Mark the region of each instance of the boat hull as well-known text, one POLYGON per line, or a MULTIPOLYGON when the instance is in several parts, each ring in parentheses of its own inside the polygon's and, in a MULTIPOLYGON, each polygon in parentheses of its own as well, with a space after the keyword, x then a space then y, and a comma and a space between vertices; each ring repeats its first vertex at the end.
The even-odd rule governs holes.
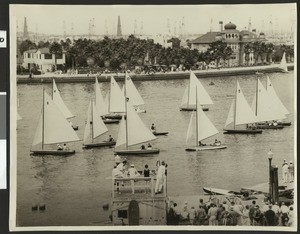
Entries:
POLYGON ((153 154, 157 154, 161 151, 158 149, 150 149, 152 150, 148 149, 143 150, 139 149, 135 149, 137 150, 117 150, 116 149, 115 154, 122 155, 138 155, 153 154))
POLYGON ((212 188, 207 188, 203 187, 204 192, 205 192, 211 195, 225 195, 229 196, 234 195, 241 195, 241 193, 239 192, 232 191, 220 189, 212 188))
POLYGON ((31 154, 34 155, 50 155, 61 156, 65 156, 75 154, 75 150, 70 150, 66 151, 62 150, 31 150, 31 154))
POLYGON ((114 114, 108 114, 110 115, 105 115, 105 118, 112 119, 120 119, 118 120, 122 119, 122 115, 114 114))
POLYGON ((228 129, 224 129, 224 132, 222 133, 227 134, 261 134, 262 132, 262 130, 258 129, 253 129, 255 130, 249 129, 240 129, 242 130, 234 129, 230 130, 228 129))
POLYGON ((170 132, 153 132, 153 135, 166 135, 170 132))
POLYGON ((198 151, 209 150, 213 150, 224 149, 228 147, 225 145, 216 146, 210 145, 206 145, 208 146, 191 147, 184 149, 187 151, 198 151))
MULTIPOLYGON (((196 107, 182 107, 181 106, 180 111, 196 111, 196 107)), ((209 108, 207 107, 202 107, 202 110, 205 111, 209 111, 209 108)))
POLYGON ((96 143, 84 144, 83 148, 90 148, 101 147, 112 146, 116 144, 116 142, 114 141, 110 141, 112 142, 102 142, 96 143))
POLYGON ((280 122, 282 123, 278 123, 278 125, 287 126, 291 126, 291 122, 280 122))
POLYGON ((106 124, 115 124, 119 123, 120 120, 118 119, 106 119, 102 121, 106 124))
POLYGON ((276 125, 278 126, 270 125, 265 125, 261 124, 256 126, 258 127, 256 128, 261 129, 282 129, 285 127, 282 125, 276 125))

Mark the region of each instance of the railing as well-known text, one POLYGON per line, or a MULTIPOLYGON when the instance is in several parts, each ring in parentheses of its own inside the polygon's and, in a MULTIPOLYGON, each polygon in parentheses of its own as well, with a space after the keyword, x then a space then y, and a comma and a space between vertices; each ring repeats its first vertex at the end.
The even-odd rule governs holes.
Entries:
MULTIPOLYGON (((152 198, 153 197, 155 196, 155 188, 157 179, 153 177, 137 177, 133 178, 113 178, 112 181, 112 198, 116 198, 116 194, 122 193, 120 194, 125 194, 128 196, 135 194, 141 194, 149 191, 149 196, 150 194, 152 198)), ((162 184, 162 188, 161 193, 158 194, 165 196, 167 192, 166 187, 166 177, 164 177, 162 184)), ((146 193, 145 196, 147 196, 146 193)))

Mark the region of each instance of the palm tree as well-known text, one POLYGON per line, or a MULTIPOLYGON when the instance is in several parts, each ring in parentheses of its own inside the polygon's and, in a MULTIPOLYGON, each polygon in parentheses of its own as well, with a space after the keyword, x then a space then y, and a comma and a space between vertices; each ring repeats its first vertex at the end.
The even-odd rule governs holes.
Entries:
POLYGON ((55 70, 57 70, 57 57, 62 55, 62 47, 59 43, 55 42, 54 41, 50 47, 50 51, 49 49, 50 54, 54 54, 55 60, 55 70))
POLYGON ((257 64, 258 58, 260 54, 261 45, 260 42, 256 42, 258 41, 254 42, 252 45, 252 49, 254 54, 254 61, 255 59, 254 63, 257 64))

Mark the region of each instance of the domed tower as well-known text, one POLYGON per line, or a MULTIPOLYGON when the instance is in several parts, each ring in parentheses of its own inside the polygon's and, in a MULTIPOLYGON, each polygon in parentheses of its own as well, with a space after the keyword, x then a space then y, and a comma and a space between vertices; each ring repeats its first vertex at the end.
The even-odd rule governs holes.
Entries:
POLYGON ((236 30, 236 25, 230 22, 224 26, 224 29, 227 30, 236 30))

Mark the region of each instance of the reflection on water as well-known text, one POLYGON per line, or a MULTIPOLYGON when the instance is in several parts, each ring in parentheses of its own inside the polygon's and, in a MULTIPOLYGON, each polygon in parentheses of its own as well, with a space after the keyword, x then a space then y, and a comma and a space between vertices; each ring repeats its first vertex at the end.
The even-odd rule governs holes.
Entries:
MULTIPOLYGON (((216 137, 227 144, 227 149, 218 151, 188 152, 184 150, 186 145, 185 138, 191 112, 180 112, 179 108, 184 91, 189 80, 170 80, 134 82, 146 104, 147 113, 140 115, 145 124, 150 127, 154 122, 158 130, 170 132, 168 136, 160 136, 153 142, 154 146, 162 149, 159 155, 147 157, 130 156, 126 159, 139 170, 143 170, 145 164, 149 165, 150 169, 155 169, 156 160, 165 160, 168 165, 168 193, 173 196, 203 194, 202 187, 213 187, 234 190, 238 190, 242 187, 268 181, 268 169, 267 152, 271 148, 274 153, 273 163, 280 166, 283 159, 293 160, 293 125, 282 130, 265 130, 261 135, 223 135, 222 130, 234 95, 236 79, 238 79, 248 102, 251 104, 255 89, 256 76, 245 76, 200 79, 202 83, 210 95, 214 103, 206 114, 220 132, 216 137), (216 84, 210 86, 210 82, 216 84)), ((81 142, 70 143, 68 147, 76 149, 76 154, 69 157, 42 157, 30 156, 29 152, 42 105, 42 87, 51 94, 52 85, 18 85, 19 105, 18 113, 24 118, 18 122, 18 144, 17 215, 17 226, 84 225, 101 225, 108 220, 109 212, 102 210, 102 204, 110 201, 111 180, 105 178, 110 176, 114 162, 113 148, 83 150, 81 142), (32 211, 31 207, 36 204, 46 204, 46 212, 32 211)), ((64 102, 75 116, 72 122, 79 127, 78 135, 82 140, 87 109, 90 99, 94 97, 94 87, 92 83, 84 83, 64 84, 57 83, 64 102)), ((292 114, 288 118, 293 120, 293 88, 293 72, 286 74, 279 73, 269 74, 270 78, 280 98, 292 114)), ((108 125, 109 130, 113 137, 117 139, 118 125, 108 125)), ((109 83, 100 83, 101 90, 105 96, 108 91, 109 83)), ((266 76, 260 79, 265 84, 266 76)), ((214 140, 213 136, 207 143, 214 140)))

